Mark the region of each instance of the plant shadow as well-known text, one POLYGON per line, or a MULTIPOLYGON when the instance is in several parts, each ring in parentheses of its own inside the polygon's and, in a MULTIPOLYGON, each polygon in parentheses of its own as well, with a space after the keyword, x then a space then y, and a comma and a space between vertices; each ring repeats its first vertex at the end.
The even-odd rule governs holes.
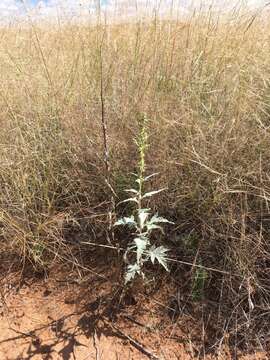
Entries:
POLYGON ((109 303, 107 299, 111 297, 111 293, 107 293, 91 302, 86 304, 79 310, 68 314, 55 320, 51 319, 51 321, 26 333, 23 333, 15 329, 11 329, 16 335, 0 342, 0 345, 6 343, 12 344, 16 341, 26 341, 28 348, 23 353, 16 357, 16 360, 30 360, 40 356, 45 360, 55 359, 55 356, 64 360, 76 359, 76 348, 90 346, 81 342, 80 338, 93 339, 93 349, 95 349, 95 340, 101 338, 101 336, 123 338, 110 324, 116 319, 122 308, 122 306, 119 301, 119 296, 120 292, 117 292, 109 303), (48 330, 55 336, 46 341, 42 340, 41 332, 48 330), (72 325, 69 324, 71 319, 76 319, 72 325))

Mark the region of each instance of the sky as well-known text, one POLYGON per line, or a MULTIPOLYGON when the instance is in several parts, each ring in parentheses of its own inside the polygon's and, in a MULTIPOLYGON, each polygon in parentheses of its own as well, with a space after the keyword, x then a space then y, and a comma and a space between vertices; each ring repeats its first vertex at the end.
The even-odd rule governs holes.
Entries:
MULTIPOLYGON (((0 19, 9 21, 10 20, 24 17, 27 11, 38 18, 48 18, 63 15, 81 16, 84 14, 94 13, 95 12, 98 0, 0 0, 0 19)), ((119 15, 124 8, 126 13, 134 13, 136 6, 141 10, 145 8, 152 9, 159 3, 159 11, 163 12, 171 8, 172 1, 174 4, 174 8, 183 13, 187 13, 193 6, 193 8, 203 3, 206 7, 213 3, 214 7, 224 9, 232 6, 239 1, 239 0, 101 0, 102 7, 103 11, 109 14, 116 13, 116 9, 115 5, 116 3, 119 15)), ((240 0, 242 3, 246 3, 251 8, 263 6, 265 4, 270 1, 270 0, 240 0)))

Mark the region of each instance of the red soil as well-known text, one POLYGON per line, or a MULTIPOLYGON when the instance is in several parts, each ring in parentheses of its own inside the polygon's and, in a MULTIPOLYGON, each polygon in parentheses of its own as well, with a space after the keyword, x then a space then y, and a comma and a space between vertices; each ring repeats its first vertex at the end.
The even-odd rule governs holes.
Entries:
MULTIPOLYGON (((120 297, 114 292, 108 282, 92 277, 82 284, 63 273, 56 279, 55 272, 53 277, 37 280, 31 280, 18 287, 18 278, 12 276, 6 277, 2 283, 2 303, 0 303, 0 360, 34 360, 43 359, 84 360, 88 359, 107 360, 137 360, 151 358, 155 359, 184 360, 201 358, 206 359, 231 359, 235 358, 226 350, 226 341, 222 352, 217 356, 206 352, 205 345, 208 341, 201 325, 192 315, 183 312, 176 321, 170 317, 169 300, 171 293, 170 289, 165 289, 154 294, 146 296, 139 292, 135 297, 121 297, 121 308, 119 302, 120 297)), ((239 359, 268 359, 267 355, 262 353, 239 357, 239 359)))

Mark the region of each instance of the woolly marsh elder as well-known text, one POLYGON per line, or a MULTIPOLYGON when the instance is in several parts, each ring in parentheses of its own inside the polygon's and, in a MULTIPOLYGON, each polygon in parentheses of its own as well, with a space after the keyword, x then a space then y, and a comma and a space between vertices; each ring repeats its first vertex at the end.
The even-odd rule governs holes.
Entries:
POLYGON ((155 190, 147 192, 145 190, 145 184, 153 177, 157 175, 156 173, 146 176, 145 156, 148 146, 147 117, 143 116, 139 121, 139 134, 135 141, 139 154, 139 159, 138 174, 133 174, 136 178, 136 188, 127 189, 125 190, 130 196, 129 198, 123 201, 135 204, 135 208, 134 213, 127 217, 124 217, 115 222, 114 226, 128 226, 132 231, 133 239, 128 245, 124 255, 124 259, 127 264, 127 267, 125 275, 125 283, 127 283, 134 279, 137 275, 145 277, 144 270, 144 264, 150 261, 153 264, 157 263, 169 271, 167 263, 166 255, 169 249, 163 246, 157 246, 151 243, 151 239, 153 231, 159 231, 164 233, 162 224, 167 223, 174 224, 165 218, 158 215, 158 213, 153 214, 150 208, 145 208, 144 205, 145 199, 148 199, 164 190, 164 189, 155 190))

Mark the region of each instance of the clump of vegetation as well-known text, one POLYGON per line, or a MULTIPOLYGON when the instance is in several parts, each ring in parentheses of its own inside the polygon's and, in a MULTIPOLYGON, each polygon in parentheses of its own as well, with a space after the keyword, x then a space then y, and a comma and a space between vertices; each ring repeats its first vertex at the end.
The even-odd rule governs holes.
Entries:
POLYGON ((151 215, 151 208, 145 208, 143 202, 148 199, 164 190, 164 189, 148 191, 147 193, 145 190, 145 183, 157 174, 146 175, 146 168, 145 157, 148 146, 148 139, 147 126, 148 120, 145 115, 139 119, 139 135, 135 141, 139 152, 139 162, 138 173, 134 175, 136 178, 137 189, 125 189, 132 196, 122 202, 130 202, 136 204, 135 214, 128 217, 124 217, 118 220, 115 224, 115 226, 124 225, 134 230, 133 234, 133 240, 128 245, 123 258, 129 263, 127 267, 125 278, 126 283, 134 279, 136 275, 145 276, 143 269, 145 263, 150 261, 154 264, 156 261, 168 271, 166 255, 168 251, 167 247, 152 245, 151 238, 152 232, 156 230, 163 232, 162 223, 173 223, 162 217, 157 214, 151 215), (129 257, 133 255, 135 252, 135 260, 130 263, 129 257))

